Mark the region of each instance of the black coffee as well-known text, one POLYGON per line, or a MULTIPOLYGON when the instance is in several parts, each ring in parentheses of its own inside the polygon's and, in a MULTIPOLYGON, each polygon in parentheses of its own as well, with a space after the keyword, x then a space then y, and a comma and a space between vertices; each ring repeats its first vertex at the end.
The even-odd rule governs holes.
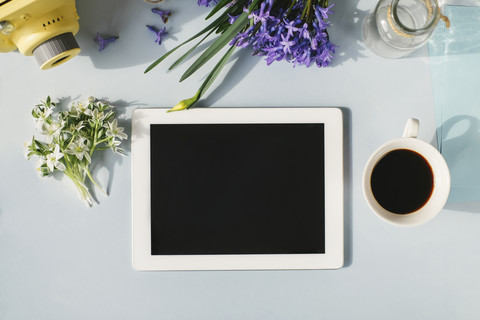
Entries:
POLYGON ((407 214, 415 211, 421 208, 429 199, 433 190, 433 172, 427 160, 421 155, 411 150, 403 149, 399 149, 390 152, 383 156, 374 167, 371 178, 371 186, 373 194, 377 202, 385 209, 393 213, 400 214, 407 214))

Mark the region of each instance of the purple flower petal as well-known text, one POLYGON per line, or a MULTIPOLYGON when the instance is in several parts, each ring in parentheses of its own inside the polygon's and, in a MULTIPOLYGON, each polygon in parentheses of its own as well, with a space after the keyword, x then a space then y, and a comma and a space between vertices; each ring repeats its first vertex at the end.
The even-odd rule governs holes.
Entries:
POLYGON ((163 10, 156 8, 154 8, 150 10, 152 11, 152 12, 157 14, 160 15, 161 18, 164 23, 167 23, 168 19, 168 18, 171 14, 172 13, 168 10, 163 10))
POLYGON ((105 38, 101 37, 99 33, 97 32, 96 36, 93 40, 99 45, 98 50, 99 52, 103 50, 109 43, 113 42, 119 38, 118 36, 116 37, 114 36, 105 38))
POLYGON ((217 2, 217 0, 198 0, 198 5, 201 6, 209 7, 212 2, 216 4, 217 2))
POLYGON ((162 37, 167 34, 166 29, 167 28, 159 29, 157 27, 149 25, 145 26, 151 31, 156 34, 157 37, 155 41, 156 42, 160 45, 162 42, 162 37))
MULTIPOLYGON (((250 11, 246 8, 253 2, 249 0, 244 2, 243 12, 247 12, 250 20, 250 26, 246 24, 245 29, 236 34, 230 44, 244 48, 251 46, 254 55, 265 56, 268 66, 275 61, 284 61, 291 62, 293 66, 302 65, 308 67, 313 64, 322 67, 329 65, 335 52, 336 46, 330 42, 327 29, 331 25, 327 18, 333 13, 331 9, 333 5, 324 8, 318 5, 312 5, 312 12, 309 17, 304 16, 306 1, 290 1, 291 5, 280 5, 273 0, 260 0, 257 6, 250 11)), ((198 0, 198 4, 207 6, 214 0, 198 0)), ((235 23, 236 17, 228 15, 230 24, 235 23)), ((234 4, 237 0, 230 2, 234 4)))

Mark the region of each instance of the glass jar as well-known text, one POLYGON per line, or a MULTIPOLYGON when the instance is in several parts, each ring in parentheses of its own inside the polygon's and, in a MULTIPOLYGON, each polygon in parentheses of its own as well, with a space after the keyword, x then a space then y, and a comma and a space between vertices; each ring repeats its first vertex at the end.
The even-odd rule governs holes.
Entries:
POLYGON ((374 9, 365 20, 363 26, 363 37, 366 45, 372 52, 381 57, 388 58, 399 58, 407 55, 427 42, 431 36, 439 20, 442 16, 440 10, 437 0, 380 0, 374 9))

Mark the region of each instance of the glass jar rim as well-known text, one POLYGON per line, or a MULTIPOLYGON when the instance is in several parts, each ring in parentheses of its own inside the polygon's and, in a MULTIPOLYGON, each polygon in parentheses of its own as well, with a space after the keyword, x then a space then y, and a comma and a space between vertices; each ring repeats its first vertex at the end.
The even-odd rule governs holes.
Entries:
POLYGON ((419 35, 426 33, 431 31, 432 27, 434 27, 438 22, 440 18, 440 10, 439 5, 437 0, 417 0, 423 2, 427 4, 427 8, 430 3, 429 15, 429 19, 425 25, 420 28, 410 28, 404 25, 400 20, 397 14, 397 10, 398 4, 400 0, 392 0, 391 9, 389 13, 393 21, 399 29, 402 32, 410 36, 419 35))

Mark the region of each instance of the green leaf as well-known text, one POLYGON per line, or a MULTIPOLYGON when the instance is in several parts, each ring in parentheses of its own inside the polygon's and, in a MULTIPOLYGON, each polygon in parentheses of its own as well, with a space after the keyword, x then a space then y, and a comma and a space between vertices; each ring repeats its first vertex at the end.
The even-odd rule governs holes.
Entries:
POLYGON ((217 29, 215 33, 217 34, 221 34, 231 26, 229 23, 225 23, 227 24, 220 25, 217 29))
POLYGON ((220 10, 225 7, 225 5, 233 1, 231 0, 221 0, 210 12, 205 19, 206 20, 213 16, 216 13, 220 10))
POLYGON ((248 18, 248 14, 244 13, 237 19, 235 23, 228 28, 222 35, 218 37, 216 41, 194 62, 181 77, 180 82, 186 79, 200 68, 214 56, 233 39, 238 32, 245 27, 246 22, 248 18))
POLYGON ((171 54, 177 50, 179 48, 202 35, 212 29, 214 29, 223 23, 228 20, 228 17, 226 12, 225 12, 213 22, 205 28, 187 40, 171 50, 166 53, 150 65, 144 72, 145 73, 149 72, 151 70, 164 60, 171 54))
POLYGON ((199 90, 199 99, 205 93, 220 73, 231 56, 237 47, 233 46, 231 46, 225 54, 220 60, 210 73, 202 84, 199 90))
POLYGON ((176 106, 166 112, 178 111, 188 109, 198 101, 208 89, 220 73, 231 56, 236 48, 235 46, 231 46, 226 53, 212 70, 207 77, 200 87, 196 94, 191 98, 180 101, 176 106))
MULTIPOLYGON (((217 39, 200 57, 193 63, 181 77, 180 82, 184 80, 194 73, 215 55, 236 36, 236 34, 242 30, 247 24, 249 12, 245 12, 243 12, 231 26, 220 36, 217 39)), ((248 10, 249 11, 253 8, 258 4, 259 0, 254 0, 250 6, 248 10)))
POLYGON ((169 70, 171 70, 177 66, 179 64, 193 52, 207 37, 211 35, 214 30, 213 28, 212 30, 210 30, 204 38, 203 38, 195 45, 183 55, 174 63, 170 66, 169 70))

